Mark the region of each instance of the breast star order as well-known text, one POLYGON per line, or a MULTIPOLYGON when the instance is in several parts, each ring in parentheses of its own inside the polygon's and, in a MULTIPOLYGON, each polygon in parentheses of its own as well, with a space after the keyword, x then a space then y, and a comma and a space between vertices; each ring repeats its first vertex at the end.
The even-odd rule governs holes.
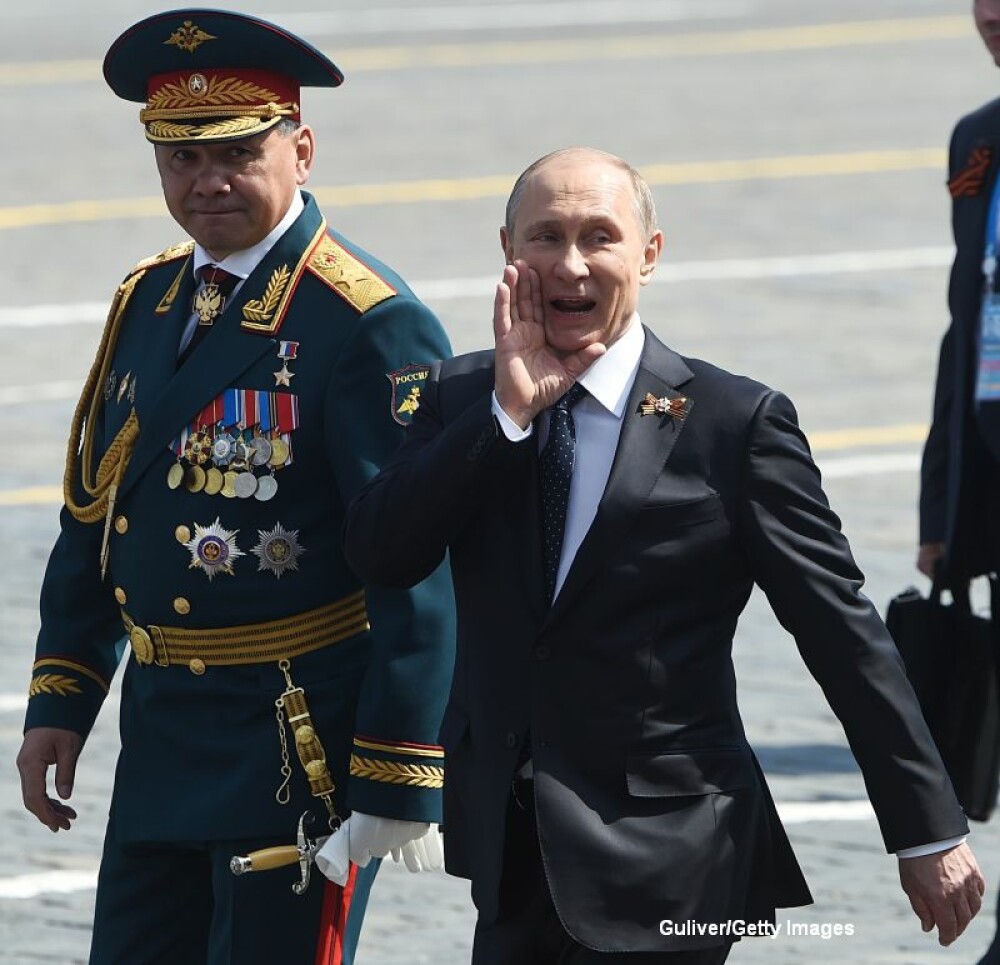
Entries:
POLYGON ((285 572, 298 570, 298 558, 306 551, 298 541, 298 530, 288 531, 278 522, 271 531, 258 530, 259 542, 251 551, 259 559, 258 572, 267 570, 279 579, 285 572))
POLYGON ((239 530, 230 531, 221 526, 219 516, 212 524, 205 526, 195 523, 195 535, 183 545, 190 553, 192 558, 189 567, 202 570, 211 582, 218 573, 234 575, 233 564, 237 558, 245 554, 237 547, 235 538, 239 530))

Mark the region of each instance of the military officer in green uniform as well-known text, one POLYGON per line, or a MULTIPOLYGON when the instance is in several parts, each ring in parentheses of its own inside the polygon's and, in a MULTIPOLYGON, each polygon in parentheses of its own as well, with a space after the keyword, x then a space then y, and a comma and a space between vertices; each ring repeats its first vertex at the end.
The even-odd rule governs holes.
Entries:
POLYGON ((338 87, 343 75, 324 54, 278 26, 232 12, 188 8, 149 17, 124 32, 106 54, 104 75, 116 95, 144 104, 139 115, 153 148, 167 206, 190 239, 136 264, 115 293, 98 354, 74 417, 68 449, 61 531, 46 572, 20 768, 25 804, 50 830, 68 829, 76 815, 68 804, 76 763, 127 641, 131 643, 121 699, 121 747, 98 888, 91 963, 141 965, 350 963, 378 856, 436 833, 444 760, 436 739, 453 663, 453 598, 444 571, 408 592, 364 586, 345 562, 339 541, 346 504, 402 441, 430 363, 451 353, 441 325, 395 273, 331 229, 304 186, 314 158, 314 135, 300 120, 300 86, 338 87), (292 892, 300 866, 235 877, 231 857, 295 841, 299 816, 308 810, 327 834, 353 811, 352 864, 341 888, 317 874, 301 896, 292 892), (54 764, 56 797, 48 796, 48 773, 54 764))

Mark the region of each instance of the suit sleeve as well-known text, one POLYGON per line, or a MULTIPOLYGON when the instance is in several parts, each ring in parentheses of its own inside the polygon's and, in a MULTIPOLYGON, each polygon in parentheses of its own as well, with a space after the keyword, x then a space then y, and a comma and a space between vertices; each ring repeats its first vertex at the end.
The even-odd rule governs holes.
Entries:
MULTIPOLYGON (((454 654, 454 605, 450 576, 445 566, 430 567, 419 584, 400 590, 369 582, 365 588, 373 651, 361 686, 347 792, 350 809, 405 820, 439 821, 444 757, 436 739, 450 683, 454 654)), ((385 465, 408 431, 396 420, 400 399, 394 394, 391 375, 412 366, 429 367, 432 362, 451 353, 447 338, 435 316, 418 301, 398 296, 386 300, 359 318, 355 331, 333 370, 326 403, 327 449, 344 505, 385 465)), ((417 549, 402 536, 383 549, 406 559, 417 549)))
POLYGON ((968 827, 909 684, 894 644, 871 602, 860 592, 864 581, 821 487, 820 476, 789 400, 778 393, 768 393, 761 401, 750 426, 746 450, 739 526, 751 569, 783 627, 793 635, 803 659, 844 728, 850 747, 860 767, 889 852, 967 833, 968 827))
POLYGON ((364 579, 395 586, 411 586, 426 575, 445 555, 449 546, 470 530, 469 523, 497 479, 515 478, 536 442, 533 437, 513 443, 500 431, 492 412, 489 390, 471 396, 466 405, 448 405, 450 418, 446 416, 443 394, 464 376, 444 376, 439 365, 432 367, 420 408, 404 443, 379 475, 364 487, 349 508, 345 530, 345 552, 351 565, 364 579), (414 552, 403 555, 386 551, 400 538, 414 552))
MULTIPOLYGON (((104 521, 88 524, 77 521, 64 506, 60 514, 61 531, 48 562, 41 591, 40 608, 41 623, 30 684, 25 730, 35 727, 59 727, 69 729, 86 738, 93 726, 124 648, 124 628, 111 585, 101 577, 99 559, 104 521)), ((95 451, 104 452, 99 439, 95 451)))

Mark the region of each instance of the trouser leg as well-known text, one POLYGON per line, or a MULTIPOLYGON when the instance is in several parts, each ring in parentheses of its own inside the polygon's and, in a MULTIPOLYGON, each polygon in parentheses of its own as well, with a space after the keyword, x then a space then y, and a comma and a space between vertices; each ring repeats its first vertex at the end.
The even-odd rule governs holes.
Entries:
POLYGON ((200 843, 120 844, 109 830, 100 872, 90 965, 275 965, 353 965, 365 909, 379 863, 373 860, 366 869, 353 868, 347 888, 340 889, 315 872, 305 894, 296 896, 291 887, 300 877, 299 865, 235 877, 228 868, 231 856, 288 841, 264 840, 200 843))

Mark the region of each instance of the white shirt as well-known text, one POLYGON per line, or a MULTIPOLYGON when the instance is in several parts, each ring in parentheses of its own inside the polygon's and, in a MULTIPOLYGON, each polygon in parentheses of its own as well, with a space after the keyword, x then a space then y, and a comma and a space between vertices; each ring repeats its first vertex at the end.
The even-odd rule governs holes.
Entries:
MULTIPOLYGON (((556 581, 555 595, 559 592, 575 556, 595 517, 600 500, 606 487, 619 438, 628 397, 637 374, 645 339, 637 313, 627 330, 578 380, 589 393, 572 408, 576 437, 575 461, 571 482, 563 545, 556 581)), ((492 409, 505 436, 515 442, 528 438, 533 433, 533 424, 523 430, 501 409, 494 392, 492 396, 492 409)), ((896 853, 899 858, 916 857, 946 850, 964 842, 966 835, 900 850, 896 853)), ((539 421, 539 452, 547 441, 549 413, 546 409, 539 421)))
MULTIPOLYGON (((199 270, 206 265, 214 265, 240 279, 229 296, 233 299, 245 281, 304 210, 304 202, 300 191, 296 191, 287 212, 267 236, 250 248, 230 254, 220 262, 215 260, 199 243, 195 242, 192 260, 192 268, 196 280, 199 280, 199 270)), ((198 322, 198 315, 193 310, 179 342, 178 355, 182 354, 193 336, 198 322)), ((200 282, 197 289, 205 286, 200 282)))
MULTIPOLYGON (((625 333, 609 347, 606 353, 590 366, 579 380, 588 393, 572 409, 576 438, 576 446, 562 550, 555 586, 557 596, 579 548, 592 524, 609 477, 621 430, 627 400, 637 372, 645 340, 644 332, 636 313, 625 333)), ((499 405, 494 391, 491 406, 505 435, 512 441, 520 441, 532 435, 533 425, 523 430, 509 418, 499 405)), ((541 414, 539 422, 539 452, 548 439, 549 409, 541 414)))

